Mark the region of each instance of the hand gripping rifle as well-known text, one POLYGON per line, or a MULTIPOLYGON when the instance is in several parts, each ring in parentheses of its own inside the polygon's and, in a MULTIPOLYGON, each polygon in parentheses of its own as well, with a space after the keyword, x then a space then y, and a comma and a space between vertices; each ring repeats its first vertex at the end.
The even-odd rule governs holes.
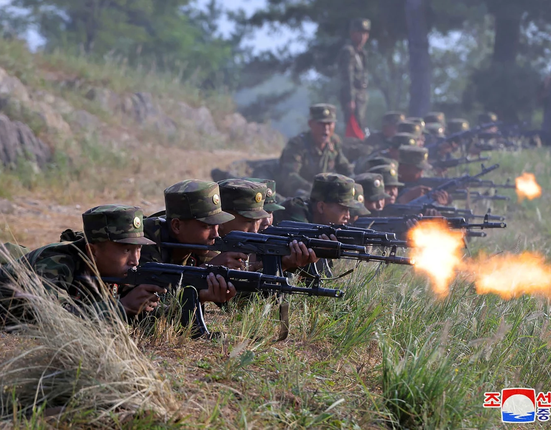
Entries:
POLYGON ((178 298, 182 307, 181 322, 185 327, 193 317, 193 337, 198 337, 209 333, 203 318, 202 310, 197 291, 208 288, 207 278, 209 274, 222 275, 227 282, 231 282, 235 287, 237 291, 294 294, 340 298, 345 294, 341 290, 321 288, 319 286, 309 287, 299 287, 290 285, 287 278, 263 274, 258 272, 251 272, 228 269, 222 266, 215 266, 197 267, 158 263, 147 263, 139 267, 129 270, 127 276, 123 278, 102 278, 103 282, 133 285, 150 284, 163 287, 172 292, 178 292, 179 287, 193 286, 195 288, 183 288, 180 294, 175 294, 178 298))

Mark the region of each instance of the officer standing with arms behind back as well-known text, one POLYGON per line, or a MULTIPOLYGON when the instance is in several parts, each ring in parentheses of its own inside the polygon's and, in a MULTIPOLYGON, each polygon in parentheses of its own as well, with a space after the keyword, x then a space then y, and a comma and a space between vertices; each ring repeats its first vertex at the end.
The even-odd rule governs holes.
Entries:
POLYGON ((355 19, 351 22, 350 31, 350 40, 344 45, 339 54, 338 61, 340 81, 340 99, 345 118, 345 123, 348 124, 351 115, 355 115, 357 121, 361 129, 366 128, 365 115, 368 99, 367 86, 368 82, 367 71, 367 55, 363 48, 369 38, 371 27, 371 22, 367 19, 355 19))

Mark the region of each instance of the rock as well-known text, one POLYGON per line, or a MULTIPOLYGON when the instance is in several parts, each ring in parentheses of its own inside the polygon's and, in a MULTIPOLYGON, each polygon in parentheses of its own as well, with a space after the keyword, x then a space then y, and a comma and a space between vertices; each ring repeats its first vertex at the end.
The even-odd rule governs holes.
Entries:
POLYGON ((35 163, 39 166, 43 166, 51 157, 51 152, 49 148, 45 143, 38 139, 27 125, 17 121, 12 121, 6 116, 0 113, 0 160, 4 165, 11 166, 15 165, 19 157, 35 163))
POLYGON ((30 98, 29 94, 25 86, 21 82, 18 78, 10 76, 4 69, 0 68, 0 98, 15 98, 23 102, 29 102, 30 98))
POLYGON ((14 213, 16 208, 14 204, 8 200, 6 199, 0 199, 0 213, 5 214, 12 214, 14 213))
POLYGON ((209 109, 203 106, 197 109, 194 108, 183 102, 178 102, 177 107, 179 117, 178 119, 187 126, 191 127, 201 134, 210 136, 219 139, 224 139, 224 136, 221 134, 216 125, 209 109))
POLYGON ((114 113, 118 108, 120 104, 120 97, 115 93, 105 88, 95 87, 88 91, 85 97, 93 101, 97 102, 102 109, 107 112, 114 113))
POLYGON ((100 120, 95 116, 86 111, 82 110, 77 110, 70 115, 70 119, 71 123, 75 125, 79 129, 87 131, 92 131, 98 129, 101 125, 100 120))

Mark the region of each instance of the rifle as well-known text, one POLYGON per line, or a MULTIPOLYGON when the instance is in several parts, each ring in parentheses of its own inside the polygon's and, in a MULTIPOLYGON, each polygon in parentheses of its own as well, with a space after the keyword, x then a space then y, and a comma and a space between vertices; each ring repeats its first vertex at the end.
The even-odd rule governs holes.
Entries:
POLYGON ((430 164, 435 168, 446 169, 474 163, 488 161, 491 157, 479 157, 474 159, 466 157, 462 157, 460 158, 453 158, 442 160, 431 161, 430 164))
POLYGON ((429 194, 419 197, 409 202, 408 204, 415 205, 419 205, 434 204, 435 200, 430 196, 436 191, 440 191, 440 190, 449 192, 450 191, 458 188, 462 188, 468 185, 471 180, 479 178, 498 168, 499 168, 499 164, 493 164, 495 165, 486 168, 483 164, 481 172, 473 176, 469 175, 464 175, 460 177, 450 179, 446 182, 442 184, 437 187, 433 188, 429 194))
POLYGON ((461 189, 457 189, 451 193, 453 200, 469 200, 472 202, 477 202, 482 200, 499 201, 509 201, 511 197, 496 194, 492 195, 487 194, 476 191, 470 191, 461 189))
POLYGON ((459 142, 466 139, 470 139, 474 137, 483 131, 493 127, 499 126, 502 123, 498 122, 489 123, 483 124, 471 129, 453 134, 444 138, 439 138, 435 143, 425 146, 431 153, 439 147, 444 144, 452 141, 459 142))
POLYGON ((314 250, 317 257, 324 259, 354 259, 360 261, 380 261, 390 264, 414 265, 411 259, 394 255, 384 256, 367 254, 365 246, 346 244, 336 241, 313 238, 298 234, 289 234, 285 236, 262 234, 236 231, 232 231, 225 236, 216 238, 214 245, 205 245, 170 243, 163 242, 161 246, 177 248, 218 251, 223 252, 240 252, 248 254, 256 254, 262 258, 264 273, 275 275, 282 272, 281 258, 291 253, 289 245, 295 240, 314 250))
POLYGON ((482 223, 468 223, 465 218, 459 217, 448 218, 444 217, 422 217, 413 215, 398 217, 361 217, 355 222, 355 226, 359 227, 392 232, 399 236, 403 236, 408 230, 407 221, 414 220, 420 223, 437 220, 446 222, 449 228, 453 230, 459 230, 466 229, 466 237, 486 237, 485 233, 471 231, 478 230, 502 228, 506 228, 505 222, 491 222, 487 213, 482 223))
POLYGON ((262 292, 292 294, 298 294, 339 298, 343 297, 344 292, 340 290, 322 288, 318 286, 310 287, 299 287, 290 285, 287 278, 263 274, 258 272, 251 272, 228 269, 222 266, 215 266, 197 267, 158 263, 147 263, 139 267, 130 269, 125 278, 102 278, 103 282, 132 285, 151 284, 166 288, 170 291, 177 291, 178 287, 192 286, 196 288, 184 288, 182 299, 186 299, 186 301, 181 300, 182 309, 181 322, 183 326, 187 325, 193 315, 193 336, 198 337, 209 333, 203 318, 202 309, 196 290, 208 289, 207 278, 209 274, 222 275, 227 282, 231 282, 235 287, 237 291, 252 292, 262 292))
POLYGON ((461 209, 451 206, 444 206, 433 204, 418 204, 412 205, 411 202, 407 204, 393 204, 385 206, 383 210, 378 213, 382 217, 394 216, 415 215, 423 214, 429 209, 433 209, 439 212, 443 216, 447 218, 450 217, 462 217, 468 219, 482 219, 488 216, 488 219, 494 221, 502 221, 505 219, 503 216, 493 215, 489 213, 482 215, 475 215, 471 209, 461 209))
MULTIPOLYGON (((484 188, 507 189, 516 189, 516 185, 511 183, 511 180, 509 179, 503 184, 497 184, 490 180, 476 179, 472 179, 468 181, 468 188, 484 188)), ((409 186, 426 186, 431 188, 435 188, 449 181, 452 178, 436 177, 423 177, 415 181, 407 184, 409 186)))
POLYGON ((284 220, 279 223, 276 227, 270 227, 263 232, 263 234, 269 234, 286 235, 284 229, 288 229, 290 234, 301 234, 313 238, 319 237, 324 234, 328 236, 334 235, 338 241, 343 243, 362 246, 405 247, 407 246, 404 241, 397 240, 395 235, 391 233, 376 231, 372 229, 360 228, 356 226, 344 225, 328 225, 308 223, 284 220))

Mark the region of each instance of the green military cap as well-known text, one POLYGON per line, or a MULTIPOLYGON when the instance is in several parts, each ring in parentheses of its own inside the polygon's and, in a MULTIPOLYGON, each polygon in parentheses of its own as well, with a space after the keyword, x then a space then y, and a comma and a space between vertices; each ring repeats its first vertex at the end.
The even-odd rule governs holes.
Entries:
POLYGON ((320 201, 328 203, 337 203, 350 208, 354 208, 356 206, 356 202, 354 198, 355 193, 354 180, 346 176, 334 173, 320 173, 315 176, 310 196, 310 200, 315 201, 320 201))
POLYGON ((427 162, 428 156, 428 151, 425 147, 411 146, 403 146, 399 148, 399 161, 401 165, 411 165, 416 167, 420 169, 427 170, 433 167, 427 162))
POLYGON ((393 111, 392 111, 385 113, 385 114, 382 121, 383 125, 396 125, 401 122, 406 120, 405 119, 405 115, 401 112, 393 111))
POLYGON ((120 243, 139 245, 145 245, 154 244, 156 243, 144 237, 143 226, 143 211, 138 207, 114 204, 94 207, 82 214, 85 237, 90 243, 94 243, 110 241, 120 243))
POLYGON ((390 165, 379 165, 374 167, 370 169, 368 173, 377 173, 382 175, 384 182, 385 186, 392 186, 401 187, 406 184, 399 182, 397 169, 390 165))
POLYGON ((233 220, 234 216, 223 211, 221 203, 220 190, 218 184, 214 182, 197 180, 185 180, 169 187, 164 191, 166 212, 167 219, 195 219, 211 225, 218 225, 233 220))
POLYGON ((267 188, 266 195, 266 199, 264 205, 264 210, 270 212, 274 212, 280 210, 285 210, 285 207, 278 204, 276 198, 276 184, 275 180, 258 178, 243 178, 249 181, 266 184, 267 188))
POLYGON ((426 125, 426 124, 423 118, 417 117, 409 117, 404 120, 406 121, 414 123, 420 126, 422 131, 423 131, 426 125))
POLYGON ((261 219, 271 216, 263 209, 268 187, 264 184, 241 179, 227 179, 219 182, 222 204, 222 209, 226 211, 233 211, 247 218, 254 219, 261 219))
POLYGON ((415 136, 415 138, 419 138, 422 134, 422 130, 421 126, 413 122, 407 121, 401 121, 397 126, 397 132, 400 133, 407 133, 411 134, 415 136))
POLYGON ((443 112, 429 112, 424 118, 424 120, 426 124, 433 123, 439 123, 443 125, 445 125, 446 124, 445 115, 443 112))
POLYGON ((394 159, 382 156, 377 156, 366 160, 364 167, 364 170, 367 171, 374 167, 379 166, 387 165, 390 166, 396 170, 398 169, 398 162, 394 159))
POLYGON ((425 130, 432 136, 437 137, 445 137, 445 129, 443 125, 437 122, 433 122, 435 123, 427 123, 426 126, 425 130))
POLYGON ((413 134, 407 133, 399 133, 397 134, 391 138, 391 146, 394 148, 399 148, 402 146, 417 146, 417 142, 416 138, 413 134))
POLYGON ((467 120, 458 118, 454 118, 454 119, 449 120, 446 127, 449 134, 453 134, 458 133, 469 130, 470 128, 469 122, 467 120))
POLYGON ((386 193, 384 189, 385 185, 382 174, 376 173, 365 173, 356 177, 356 182, 361 184, 364 189, 364 199, 371 201, 376 201, 392 197, 386 193))
POLYGON ((350 27, 350 31, 370 31, 371 29, 371 24, 370 20, 363 18, 356 18, 351 21, 350 27))
POLYGON ((365 201, 363 186, 359 183, 355 183, 354 186, 355 192, 354 197, 356 204, 354 208, 350 208, 350 212, 351 216, 366 216, 372 213, 366 208, 364 203, 365 201))
POLYGON ((336 122, 336 109, 334 105, 328 104, 317 104, 310 106, 310 120, 321 122, 336 122))
POLYGON ((483 113, 478 116, 478 121, 479 125, 490 123, 499 121, 498 120, 498 115, 492 112, 485 112, 487 113, 483 113))

